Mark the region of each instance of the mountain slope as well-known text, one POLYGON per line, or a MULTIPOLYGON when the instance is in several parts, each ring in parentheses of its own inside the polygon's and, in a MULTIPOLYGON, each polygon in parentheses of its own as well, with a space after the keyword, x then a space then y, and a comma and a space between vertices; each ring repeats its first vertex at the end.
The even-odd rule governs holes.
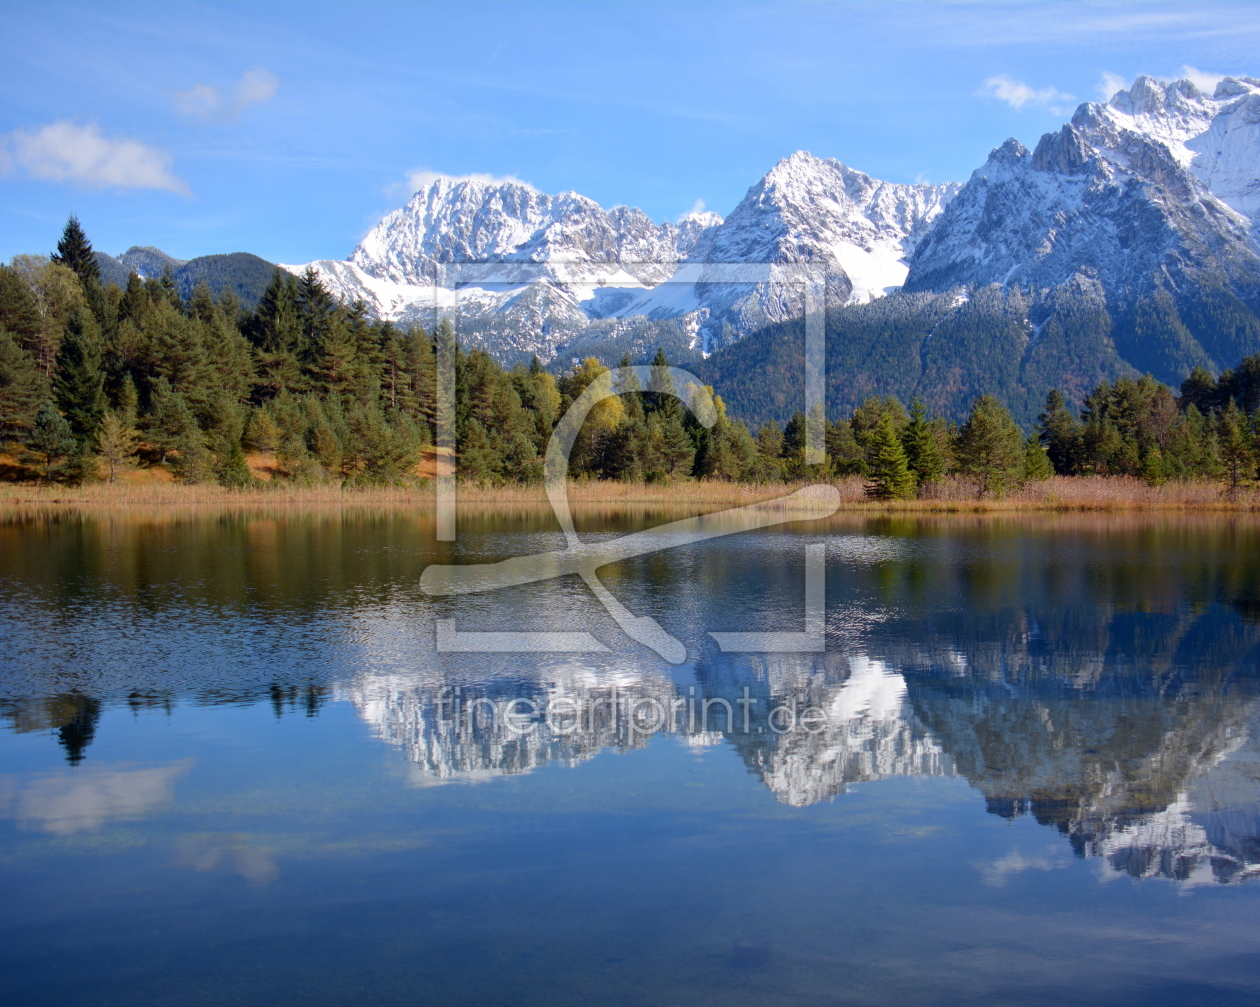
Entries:
POLYGON ((691 214, 674 223, 655 224, 640 210, 624 207, 607 210, 575 192, 549 196, 520 183, 438 178, 381 221, 346 260, 313 263, 336 294, 363 301, 381 316, 404 319, 459 305, 472 330, 469 337, 506 360, 527 351, 552 360, 574 342, 588 343, 598 328, 585 323, 603 319, 678 319, 680 338, 706 351, 734 341, 763 324, 800 314, 800 290, 775 283, 729 283, 702 267, 704 263, 767 264, 814 263, 824 269, 831 299, 841 303, 881 296, 904 281, 907 255, 960 185, 898 185, 881 182, 836 162, 799 152, 780 162, 753 188, 726 221, 712 213, 691 214), (490 318, 510 313, 525 283, 549 286, 553 313, 533 316, 535 337, 485 339, 490 318))

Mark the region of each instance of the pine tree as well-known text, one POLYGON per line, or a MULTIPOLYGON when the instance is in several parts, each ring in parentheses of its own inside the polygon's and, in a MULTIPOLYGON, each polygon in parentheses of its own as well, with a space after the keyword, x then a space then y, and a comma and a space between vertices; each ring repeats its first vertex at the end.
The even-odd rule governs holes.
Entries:
POLYGON ((825 441, 826 451, 832 472, 837 476, 864 475, 868 473, 865 451, 854 436, 852 425, 849 420, 843 419, 834 423, 828 422, 825 429, 825 441))
POLYGON ((1025 446, 1023 477, 1025 482, 1036 481, 1043 481, 1051 478, 1055 475, 1055 471, 1046 451, 1036 434, 1028 436, 1025 446))
POLYGON ((176 440, 172 462, 173 469, 185 482, 194 483, 206 482, 215 477, 214 457, 206 446, 204 434, 194 423, 176 440))
POLYGON ((251 411, 242 441, 244 445, 255 451, 273 452, 278 448, 281 436, 280 431, 268 407, 264 406, 251 411))
POLYGON ((54 385, 58 404, 76 437, 87 444, 93 439, 106 407, 104 390, 103 355, 99 329, 93 316, 82 308, 75 310, 69 318, 58 355, 57 370, 54 385))
POLYGON ((1051 389, 1047 396, 1043 412, 1038 416, 1037 431, 1040 442, 1044 447, 1055 472, 1062 475, 1068 475, 1076 471, 1080 449, 1080 431, 1077 421, 1068 409, 1061 393, 1056 389, 1051 389))
POLYGON ((304 359, 324 341, 335 313, 336 303, 320 279, 318 271, 309 265, 297 282, 296 297, 301 334, 300 343, 294 348, 299 359, 304 359))
POLYGON ((1216 426, 1220 461, 1231 491, 1236 490, 1242 481, 1253 471, 1255 464, 1253 449, 1245 418, 1231 397, 1226 407, 1217 415, 1216 426))
POLYGON ((117 472, 121 469, 128 468, 133 464, 138 444, 136 432, 119 413, 109 409, 104 415, 97 438, 97 448, 108 469, 108 482, 113 484, 117 472))
POLYGON ((100 271, 90 242, 87 238, 76 215, 70 214, 56 249, 50 257, 52 262, 64 265, 72 269, 86 288, 91 284, 100 284, 100 271))
POLYGON ((1024 437, 1003 404, 994 396, 985 394, 976 400, 959 434, 958 459, 960 470, 974 480, 979 494, 1000 497, 1022 481, 1025 455, 1024 437))
POLYGON ((118 404, 119 417, 126 426, 134 430, 139 426, 139 398, 135 384, 130 373, 126 373, 119 387, 118 404))
POLYGON ((885 415, 870 436, 867 457, 869 473, 866 494, 878 499, 900 500, 912 498, 915 493, 915 476, 909 466, 906 454, 891 417, 885 415))
POLYGON ((913 400, 909 421, 902 430, 901 439, 909 466, 916 478, 916 485, 921 488, 940 479, 945 472, 945 460, 932 425, 927 421, 925 407, 918 397, 913 400))
POLYGON ((30 428, 40 404, 48 397, 47 382, 39 371, 34 360, 11 336, 4 327, 0 326, 0 437, 9 436, 22 437, 30 428))
POLYGON ((182 396, 173 390, 165 378, 160 377, 155 380, 150 400, 152 409, 144 424, 149 443, 159 454, 159 463, 165 464, 170 453, 179 450, 179 446, 190 438, 195 431, 199 436, 199 430, 191 410, 182 396))
POLYGON ((217 466, 216 477, 220 485, 231 488, 240 488, 253 484, 256 480, 249 468, 239 440, 234 440, 229 443, 217 466))
POLYGON ((762 425, 759 429, 756 438, 756 455, 754 465, 753 480, 759 482, 781 482, 783 478, 782 453, 783 445, 783 434, 777 424, 771 422, 762 425))
POLYGON ((0 328, 5 329, 21 348, 33 355, 37 353, 42 327, 39 306, 20 273, 11 267, 0 265, 0 328))
POLYGON ((144 283, 136 272, 132 271, 129 275, 127 285, 119 302, 118 317, 120 322, 127 320, 131 321, 138 325, 142 325, 152 307, 152 300, 144 283))
POLYGON ((35 453, 43 456, 45 469, 44 478, 46 482, 51 480, 55 462, 60 458, 64 458, 77 447, 77 442, 73 436, 70 426, 51 402, 45 402, 40 408, 35 416, 31 433, 27 443, 29 448, 35 453))

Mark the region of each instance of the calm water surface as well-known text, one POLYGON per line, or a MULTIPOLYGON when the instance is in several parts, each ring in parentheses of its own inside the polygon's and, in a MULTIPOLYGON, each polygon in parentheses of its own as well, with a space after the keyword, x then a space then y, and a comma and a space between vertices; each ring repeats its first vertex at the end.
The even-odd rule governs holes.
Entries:
MULTIPOLYGON (((456 545, 437 544, 430 517, 396 513, 194 517, 37 516, 0 524, 0 980, 10 1004, 439 1004, 443 1005, 1252 1004, 1260 1000, 1260 567, 1260 521, 1115 518, 833 520, 713 540, 605 568, 604 582, 635 615, 650 615, 688 646, 680 666, 628 641, 577 577, 451 599, 427 599, 418 580, 429 563, 496 560, 562 545, 551 518, 489 514, 464 520, 456 545), (806 546, 826 544, 826 652, 722 654, 708 632, 804 629, 806 546), (551 630, 591 633, 609 653, 438 653, 435 622, 453 619, 460 632, 551 630)), ((610 515, 586 521, 587 538, 611 537, 661 519, 610 515)))

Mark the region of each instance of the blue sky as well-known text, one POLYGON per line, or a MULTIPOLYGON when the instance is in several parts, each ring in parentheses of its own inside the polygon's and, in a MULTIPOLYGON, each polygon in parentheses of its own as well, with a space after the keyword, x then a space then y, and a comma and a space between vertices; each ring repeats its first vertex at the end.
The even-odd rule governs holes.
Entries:
POLYGON ((656 219, 674 219, 698 203, 725 214, 777 159, 803 148, 895 182, 963 180, 1009 135, 1030 145, 1114 81, 1146 73, 1169 80, 1183 73, 1260 75, 1260 5, 1243 3, 848 3, 518 3, 2 3, 0 13, 0 258, 51 249, 69 212, 77 212, 97 248, 115 254, 133 244, 153 244, 178 257, 243 250, 285 263, 346 256, 366 230, 409 195, 408 182, 427 172, 517 177, 549 193, 574 189, 604 204, 638 205, 656 219))

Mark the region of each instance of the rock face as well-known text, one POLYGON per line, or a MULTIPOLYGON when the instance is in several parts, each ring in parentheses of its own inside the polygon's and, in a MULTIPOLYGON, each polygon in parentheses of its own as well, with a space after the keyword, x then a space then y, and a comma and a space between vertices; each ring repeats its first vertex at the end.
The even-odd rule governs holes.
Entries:
POLYGON ((879 181, 836 162, 799 152, 777 164, 748 194, 726 221, 714 213, 692 213, 673 223, 656 224, 638 208, 618 207, 608 210, 576 192, 550 196, 521 183, 437 178, 375 227, 346 260, 313 263, 335 294, 364 301, 379 316, 403 320, 456 306, 481 331, 472 337, 505 359, 532 352, 549 361, 570 343, 601 334, 600 321, 674 320, 687 345, 707 351, 734 341, 766 322, 793 317, 801 312, 800 293, 773 283, 731 283, 702 268, 703 263, 774 265, 806 262, 822 267, 828 279, 828 296, 839 303, 869 301, 904 282, 909 254, 960 185, 898 185, 879 181), (529 283, 548 289, 526 296, 529 283))
POLYGON ((700 213, 663 225, 626 206, 607 210, 575 192, 549 196, 520 183, 437 178, 374 229, 346 261, 314 263, 335 293, 364 302, 381 317, 432 324, 440 314, 455 318, 464 344, 483 347, 506 364, 536 356, 558 368, 590 354, 614 363, 624 353, 643 360, 661 345, 674 361, 736 377, 710 379, 740 419, 783 422, 803 404, 795 389, 767 389, 766 374, 795 374, 800 349, 786 346, 804 306, 799 285, 781 282, 800 263, 826 279, 830 408, 840 414, 871 394, 921 397, 931 410, 958 419, 980 393, 997 393, 1028 426, 1053 387, 1078 404, 1098 381, 1146 371, 1175 386, 1199 364, 1217 372, 1260 350, 1260 79, 1227 77, 1208 95, 1186 80, 1165 84, 1143 76, 1105 103, 1084 103, 1060 130, 1044 135, 1033 151, 1008 139, 964 185, 900 185, 880 181, 839 163, 798 152, 774 165, 726 218, 700 213), (705 263, 755 264, 766 273, 733 279, 705 263))
POLYGON ((1055 288, 1082 273, 1097 279, 1114 304, 1125 305, 1157 288, 1183 294, 1212 283, 1251 296, 1260 286, 1260 263, 1252 214, 1260 209, 1260 80, 1226 78, 1209 97, 1185 79, 1165 86, 1146 76, 1105 104, 1083 103, 1059 132, 1045 134, 1033 152, 1009 139, 979 168, 915 251, 906 288, 937 291, 959 285, 1016 284, 1037 289, 1055 288))

